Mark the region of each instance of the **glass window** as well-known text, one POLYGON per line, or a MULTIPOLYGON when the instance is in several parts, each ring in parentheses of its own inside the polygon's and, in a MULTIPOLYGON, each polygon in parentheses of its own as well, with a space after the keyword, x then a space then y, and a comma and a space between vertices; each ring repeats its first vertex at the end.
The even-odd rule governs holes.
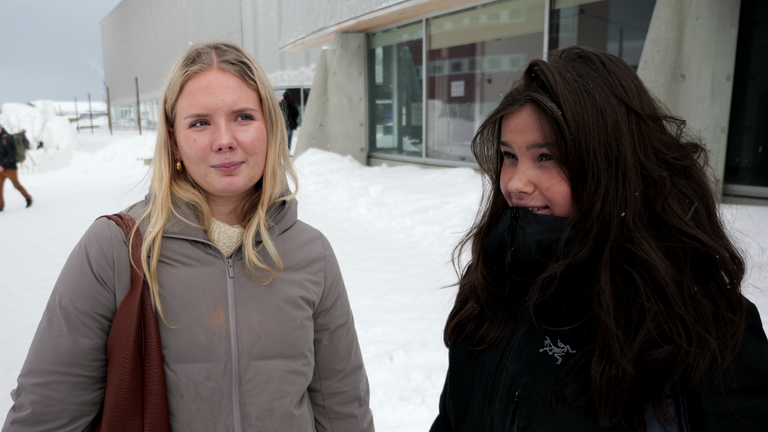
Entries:
POLYGON ((732 100, 725 168, 725 181, 727 191, 740 195, 768 197, 768 120, 768 76, 765 72, 768 68, 768 28, 765 24, 765 18, 768 14, 768 2, 755 0, 744 0, 741 5, 732 100), (738 191, 733 185, 749 186, 738 191))
POLYGON ((544 41, 545 0, 510 0, 490 4, 427 20, 429 38, 427 90, 427 157, 445 160, 475 162, 470 150, 470 143, 477 129, 485 118, 499 103, 504 93, 509 90, 515 73, 532 59, 542 57, 544 41))
POLYGON ((423 157, 423 80, 422 75, 423 25, 417 23, 369 35, 368 45, 369 91, 369 134, 370 152, 409 156, 423 157))
POLYGON ((639 1, 635 0, 551 0, 552 8, 550 12, 550 28, 549 49, 553 50, 573 45, 587 46, 609 52, 625 60, 628 64, 637 69, 656 0, 639 1))

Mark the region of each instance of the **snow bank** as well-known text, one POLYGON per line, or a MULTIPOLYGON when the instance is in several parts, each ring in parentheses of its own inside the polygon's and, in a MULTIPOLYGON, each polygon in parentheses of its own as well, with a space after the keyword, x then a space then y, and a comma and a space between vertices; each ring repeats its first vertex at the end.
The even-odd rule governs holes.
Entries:
POLYGON ((298 69, 278 71, 268 75, 268 79, 273 87, 295 87, 298 85, 311 86, 314 78, 316 66, 314 64, 309 67, 302 67, 298 69))
POLYGON ((27 105, 15 103, 6 103, 2 105, 2 114, 0 117, 3 127, 10 133, 17 133, 24 129, 26 130, 26 138, 36 147, 39 140, 42 136, 45 122, 43 113, 33 107, 27 105))
POLYGON ((5 103, 2 107, 2 123, 12 134, 25 129, 30 142, 35 148, 42 141, 46 150, 57 150, 62 149, 77 150, 77 141, 74 130, 66 118, 56 116, 53 109, 53 103, 49 101, 37 101, 41 108, 15 103, 5 103))
POLYGON ((22 163, 17 165, 19 173, 23 176, 42 173, 59 170, 68 166, 72 158, 72 151, 65 149, 52 150, 48 151, 43 149, 37 150, 28 150, 26 160, 22 163))
POLYGON ((78 146, 76 134, 67 118, 55 116, 46 121, 45 129, 43 132, 43 140, 45 148, 51 150, 60 149, 77 150, 78 146))

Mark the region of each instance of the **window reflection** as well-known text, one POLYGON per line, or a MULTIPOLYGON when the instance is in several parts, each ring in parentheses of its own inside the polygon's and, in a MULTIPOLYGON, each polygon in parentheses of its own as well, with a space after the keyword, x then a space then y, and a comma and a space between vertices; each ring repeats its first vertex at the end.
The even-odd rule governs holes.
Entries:
POLYGON ((370 106, 369 113, 370 135, 369 139, 371 152, 420 157, 423 156, 422 130, 423 118, 422 64, 423 34, 422 23, 415 24, 379 33, 369 36, 369 72, 370 106))
POLYGON ((620 57, 636 70, 638 66, 656 0, 639 1, 635 0, 552 0, 552 8, 550 12, 550 30, 549 49, 553 50, 575 45, 587 46, 605 51, 620 57))
POLYGON ((459 161, 474 161, 470 148, 471 141, 477 129, 488 114, 497 106, 505 92, 510 88, 514 74, 530 60, 542 55, 545 4, 544 0, 515 0, 495 3, 449 15, 428 20, 429 36, 427 102, 428 123, 426 156, 431 158, 459 161))

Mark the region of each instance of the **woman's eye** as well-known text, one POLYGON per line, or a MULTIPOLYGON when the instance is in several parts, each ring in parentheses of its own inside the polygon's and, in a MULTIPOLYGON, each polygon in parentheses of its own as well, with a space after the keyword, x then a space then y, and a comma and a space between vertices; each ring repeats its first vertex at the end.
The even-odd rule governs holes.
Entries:
POLYGON ((200 120, 193 122, 191 125, 191 127, 199 127, 208 125, 208 122, 204 120, 200 120))
POLYGON ((513 153, 506 151, 502 151, 502 155, 504 159, 516 159, 516 155, 513 154, 513 153))
POLYGON ((551 154, 547 153, 544 153, 539 156, 540 161, 550 161, 554 160, 554 159, 551 154))
POLYGON ((237 117, 237 120, 242 121, 246 121, 253 120, 253 116, 252 116, 248 114, 242 114, 237 117))

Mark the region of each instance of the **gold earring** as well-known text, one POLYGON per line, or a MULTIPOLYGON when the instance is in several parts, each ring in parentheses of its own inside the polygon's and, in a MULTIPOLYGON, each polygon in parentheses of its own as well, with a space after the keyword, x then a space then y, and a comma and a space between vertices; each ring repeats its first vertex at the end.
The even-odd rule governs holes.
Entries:
POLYGON ((181 174, 183 174, 185 170, 184 167, 183 163, 181 160, 177 160, 176 167, 177 171, 181 174))

